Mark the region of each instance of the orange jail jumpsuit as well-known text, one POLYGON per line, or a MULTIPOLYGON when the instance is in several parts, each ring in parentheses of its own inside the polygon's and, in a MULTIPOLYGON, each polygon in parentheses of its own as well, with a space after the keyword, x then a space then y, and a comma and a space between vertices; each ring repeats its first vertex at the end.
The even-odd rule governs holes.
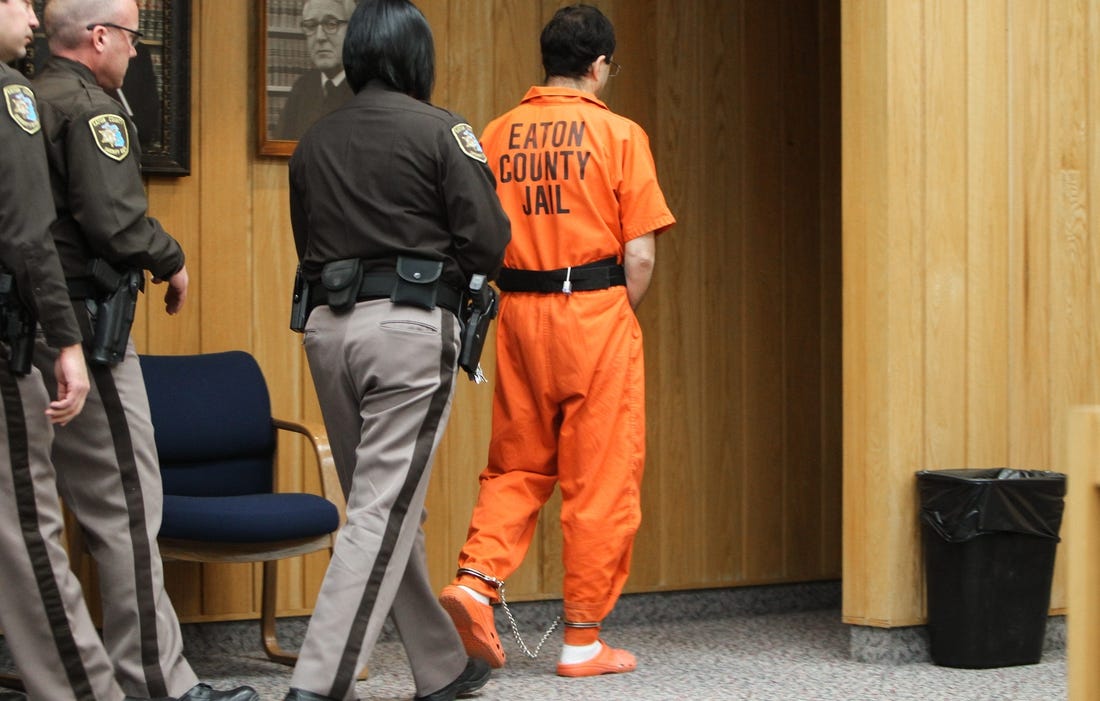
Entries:
MULTIPOLYGON (((519 566, 531 542, 539 511, 558 483, 562 491, 562 509, 565 621, 598 624, 612 609, 628 576, 634 536, 640 523, 640 489, 645 453, 643 337, 624 285, 604 289, 565 293, 502 292, 497 333, 497 370, 488 465, 480 476, 480 493, 458 564, 503 581, 519 566)), ((518 106, 490 123, 481 139, 497 180, 497 192, 512 223, 512 239, 504 255, 505 268, 542 271, 578 266, 609 258, 622 262, 625 242, 651 232, 661 233, 676 222, 659 187, 646 133, 636 123, 615 114, 591 93, 559 87, 532 87, 518 106)), ((460 575, 458 581, 498 601, 495 589, 482 580, 460 575)))

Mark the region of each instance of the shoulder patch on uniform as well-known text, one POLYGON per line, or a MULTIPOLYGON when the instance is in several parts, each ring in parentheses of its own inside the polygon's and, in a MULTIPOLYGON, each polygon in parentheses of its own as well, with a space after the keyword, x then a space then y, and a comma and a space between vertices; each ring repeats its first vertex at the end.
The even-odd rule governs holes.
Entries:
POLYGON ((465 122, 452 126, 451 131, 463 152, 469 157, 487 164, 487 157, 471 126, 465 122))
POLYGON ((88 122, 97 146, 102 153, 112 159, 118 161, 124 160, 130 152, 130 144, 127 127, 125 121, 121 116, 109 113, 92 117, 88 122))
POLYGON ((34 134, 42 129, 33 91, 28 87, 17 83, 3 87, 4 101, 9 115, 16 124, 29 134, 34 134))

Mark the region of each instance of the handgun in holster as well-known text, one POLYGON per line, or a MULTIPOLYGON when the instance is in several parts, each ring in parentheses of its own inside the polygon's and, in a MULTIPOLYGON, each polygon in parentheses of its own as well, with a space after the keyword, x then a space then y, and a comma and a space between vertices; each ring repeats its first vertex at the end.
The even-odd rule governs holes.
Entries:
POLYGON ((120 271, 102 259, 94 259, 88 263, 87 273, 99 294, 86 300, 93 317, 94 333, 90 355, 93 362, 104 365, 113 366, 122 360, 125 354, 135 313, 138 296, 144 286, 144 271, 132 269, 120 271))
POLYGON ((21 376, 28 374, 31 368, 34 348, 36 321, 35 313, 23 301, 18 292, 14 276, 8 272, 0 272, 0 340, 9 346, 8 368, 13 374, 21 376))
POLYGON ((469 379, 479 384, 486 381, 479 363, 491 321, 498 315, 498 301, 496 291, 487 284, 486 275, 476 274, 471 277, 469 286, 464 296, 462 310, 459 317, 462 324, 461 347, 459 358, 459 365, 467 374, 469 379))
POLYGON ((297 333, 303 333, 310 310, 310 289, 309 284, 306 280, 299 264, 295 277, 292 298, 289 329, 297 333))

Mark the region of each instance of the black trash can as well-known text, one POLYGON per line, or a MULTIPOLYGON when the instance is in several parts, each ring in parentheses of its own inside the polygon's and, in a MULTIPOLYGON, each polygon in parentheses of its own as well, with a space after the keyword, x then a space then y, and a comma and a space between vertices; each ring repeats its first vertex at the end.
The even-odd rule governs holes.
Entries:
POLYGON ((1047 471, 1000 469, 959 469, 918 472, 927 590, 928 627, 932 660, 937 665, 966 668, 985 668, 1032 664, 1040 662, 1048 615, 1053 568, 1066 491, 1066 475, 1047 471))

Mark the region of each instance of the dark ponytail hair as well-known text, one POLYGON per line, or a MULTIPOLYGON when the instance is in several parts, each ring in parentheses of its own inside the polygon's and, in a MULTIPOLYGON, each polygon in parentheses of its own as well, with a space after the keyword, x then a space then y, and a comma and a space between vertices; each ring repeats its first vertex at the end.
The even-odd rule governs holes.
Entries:
POLYGON ((393 89, 424 101, 429 101, 434 84, 434 44, 431 30, 425 17, 417 7, 407 0, 362 0, 349 20, 343 48, 343 62, 350 87, 357 93, 371 80, 379 80, 393 89))

